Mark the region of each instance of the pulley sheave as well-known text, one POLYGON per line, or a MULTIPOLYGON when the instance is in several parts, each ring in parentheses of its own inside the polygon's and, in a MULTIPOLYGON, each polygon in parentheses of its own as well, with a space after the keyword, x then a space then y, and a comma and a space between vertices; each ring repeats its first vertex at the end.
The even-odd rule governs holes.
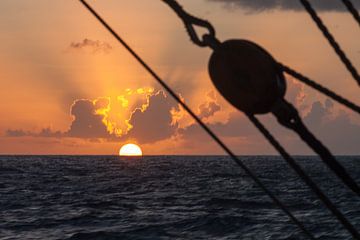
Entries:
POLYGON ((283 73, 279 68, 272 56, 262 48, 255 43, 245 40, 228 40, 218 45, 211 56, 209 63, 209 71, 211 79, 215 86, 225 99, 238 109, 249 114, 262 114, 271 112, 272 108, 279 100, 283 99, 286 89, 286 83, 283 73))

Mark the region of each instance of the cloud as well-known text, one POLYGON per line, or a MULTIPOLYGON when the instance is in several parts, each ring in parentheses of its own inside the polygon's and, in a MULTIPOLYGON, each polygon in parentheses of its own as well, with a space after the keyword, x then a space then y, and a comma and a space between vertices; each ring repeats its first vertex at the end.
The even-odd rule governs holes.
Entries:
POLYGON ((331 151, 340 154, 358 154, 360 145, 360 125, 355 124, 351 121, 349 113, 345 112, 344 110, 340 110, 338 114, 334 114, 333 106, 333 102, 330 100, 326 100, 325 103, 317 102, 313 102, 311 110, 309 113, 304 119, 304 121, 315 134, 317 136, 324 141, 325 145, 327 145, 331 151))
POLYGON ((180 110, 178 104, 171 100, 161 91, 156 92, 152 89, 141 88, 134 91, 126 90, 129 96, 135 95, 139 98, 145 97, 145 102, 139 102, 140 107, 129 109, 128 98, 123 95, 112 102, 114 106, 110 106, 110 98, 98 98, 94 100, 86 99, 79 99, 74 101, 70 110, 71 117, 73 118, 68 130, 63 132, 59 131, 54 131, 50 128, 46 128, 42 129, 38 132, 34 131, 27 131, 20 129, 9 129, 5 132, 5 136, 10 137, 22 137, 29 136, 33 137, 64 138, 74 138, 94 140, 97 139, 104 139, 108 141, 126 141, 130 139, 142 143, 151 143, 171 138, 178 128, 178 125, 175 114, 180 110), (126 114, 125 110, 130 113, 129 118, 124 118, 122 126, 125 129, 121 129, 114 116, 121 117, 117 114, 126 114), (115 102, 122 107, 122 112, 116 109, 115 102), (127 103, 125 106, 122 104, 127 103))
POLYGON ((25 136, 34 137, 55 138, 60 138, 64 136, 64 135, 65 134, 60 131, 53 131, 49 126, 48 128, 44 128, 39 131, 41 132, 37 132, 25 131, 21 129, 14 130, 10 129, 6 130, 5 135, 7 137, 27 137, 25 136))
MULTIPOLYGON (((177 148, 192 151, 196 151, 197 146, 203 150, 213 154, 213 145, 209 144, 211 140, 197 124, 191 123, 180 127, 179 122, 183 116, 179 105, 171 99, 162 91, 145 91, 143 101, 136 106, 129 107, 128 103, 123 107, 125 97, 118 99, 118 103, 128 112, 123 120, 125 128, 121 129, 112 121, 120 112, 114 110, 114 102, 110 102, 110 98, 99 98, 94 100, 84 99, 77 100, 72 104, 70 113, 73 119, 67 131, 56 131, 49 127, 36 132, 10 129, 6 131, 5 136, 10 137, 22 137, 65 138, 77 138, 92 141, 104 140, 110 142, 134 141, 140 144, 152 144, 156 142, 165 141, 173 142, 177 148), (115 111, 111 119, 110 111, 115 111)), ((360 126, 352 122, 349 113, 342 110, 336 112, 334 104, 330 99, 323 102, 317 101, 309 105, 303 118, 306 125, 334 154, 359 154, 360 126)), ((211 118, 222 109, 218 103, 214 92, 209 92, 204 102, 199 104, 198 111, 199 117, 206 120, 208 126, 220 137, 230 144, 235 151, 244 154, 253 154, 276 153, 270 145, 244 115, 238 111, 229 113, 227 120, 217 121, 217 117, 211 118)), ((314 154, 300 139, 295 133, 281 126, 271 115, 259 117, 267 127, 284 145, 292 153, 302 154, 307 153, 314 154)), ((289 81, 289 90, 286 98, 292 102, 300 109, 304 106, 305 93, 302 85, 289 81)), ((132 98, 131 102, 137 100, 132 98)))
POLYGON ((12 130, 14 129, 8 129, 7 131, 6 129, 5 136, 8 137, 21 137, 28 136, 29 132, 23 131, 25 130, 18 129, 12 130))
POLYGON ((174 124, 172 113, 173 109, 178 109, 178 104, 171 100, 161 91, 160 91, 155 94, 148 97, 148 103, 142 108, 138 108, 134 110, 128 122, 131 126, 131 128, 123 138, 130 139, 136 139, 140 143, 151 143, 167 139, 173 136, 176 131, 178 127, 177 121, 174 124))
MULTIPOLYGON (((265 0, 267 1, 261 0, 207 0, 209 1, 222 3, 226 5, 226 7, 233 8, 242 8, 251 12, 258 12, 272 10, 277 9, 284 10, 303 11, 304 9, 300 1, 288 0, 265 0)), ((345 5, 338 0, 312 0, 311 2, 315 9, 319 11, 338 11, 336 12, 346 11, 345 5)), ((360 8, 358 3, 354 3, 357 8, 360 8)))
POLYGON ((108 138, 112 136, 108 131, 106 124, 104 122, 104 114, 107 110, 109 106, 109 99, 105 98, 101 98, 94 101, 88 100, 87 99, 75 101, 71 108, 71 114, 74 119, 66 135, 70 137, 85 138, 108 138))
POLYGON ((70 113, 73 118, 73 120, 68 131, 63 132, 59 131, 52 130, 50 127, 41 129, 39 132, 31 131, 27 131, 20 129, 14 130, 10 129, 5 132, 5 136, 10 137, 23 137, 27 136, 34 137, 55 138, 59 138, 70 137, 87 139, 104 138, 113 138, 112 134, 108 130, 104 120, 106 112, 109 106, 109 100, 106 98, 100 98, 93 101, 92 100, 84 99, 76 100, 71 107, 70 113))
MULTIPOLYGON (((238 111, 230 113, 227 121, 223 122, 215 122, 208 124, 213 131, 218 134, 222 137, 229 138, 245 138, 252 142, 256 142, 259 140, 254 138, 259 137, 259 135, 252 126, 249 121, 245 115, 238 111)), ((304 90, 304 85, 299 83, 293 79, 289 78, 286 96, 287 100, 295 104, 299 109, 303 109, 304 100, 306 96, 304 90)), ((215 113, 220 110, 220 106, 216 102, 216 96, 214 91, 207 94, 208 101, 200 105, 200 112, 199 116, 207 116, 215 113)), ((203 130, 195 123, 187 127, 179 129, 179 134, 184 138, 193 139, 199 136, 207 136, 201 133, 203 130)), ((280 130, 281 134, 285 133, 279 129, 277 122, 272 122, 269 127, 278 131, 280 130)))
POLYGON ((94 54, 100 53, 104 53, 107 54, 113 49, 111 45, 109 43, 98 41, 100 40, 91 40, 86 38, 81 42, 72 42, 69 47, 69 49, 74 50, 78 50, 83 51, 94 54))
MULTIPOLYGON (((312 104, 308 113, 303 119, 306 125, 315 136, 320 140, 335 154, 360 154, 359 146, 360 140, 360 125, 356 124, 351 121, 350 114, 342 110, 337 113, 334 110, 334 104, 331 100, 327 99, 324 103, 317 101, 312 104)), ((233 145, 233 150, 248 154, 276 153, 274 151, 257 130, 241 112, 234 112, 229 115, 228 120, 223 123, 219 122, 211 123, 207 125, 221 138, 227 142, 235 141, 238 144, 233 145)), ((289 151, 293 153, 302 154, 306 153, 315 154, 312 150, 307 147, 294 132, 290 131, 283 127, 272 117, 269 116, 259 117, 273 135, 280 140, 289 151)), ((179 137, 184 140, 186 144, 190 143, 210 141, 210 139, 198 125, 194 123, 187 127, 178 130, 179 137)))
MULTIPOLYGON (((217 134, 222 137, 229 137, 233 138, 240 137, 249 137, 254 135, 255 133, 251 127, 248 120, 242 113, 238 112, 234 112, 229 115, 229 119, 224 123, 220 122, 210 123, 206 124, 217 134)), ((194 142, 204 140, 209 137, 205 135, 203 130, 196 122, 184 128, 180 128, 178 132, 182 138, 190 140, 194 142)))
POLYGON ((216 96, 214 91, 212 91, 207 94, 207 101, 199 106, 199 115, 198 113, 199 118, 204 119, 211 117, 217 112, 221 110, 221 106, 216 102, 216 96))

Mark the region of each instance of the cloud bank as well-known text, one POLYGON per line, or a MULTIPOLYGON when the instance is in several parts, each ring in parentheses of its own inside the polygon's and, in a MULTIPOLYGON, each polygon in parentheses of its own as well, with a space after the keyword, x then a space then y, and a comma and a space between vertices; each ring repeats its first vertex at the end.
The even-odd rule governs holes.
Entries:
MULTIPOLYGON (((162 91, 155 92, 149 91, 145 103, 127 111, 131 111, 127 122, 127 128, 120 131, 114 131, 114 125, 109 119, 109 114, 111 107, 109 98, 99 98, 94 100, 82 99, 77 100, 72 104, 70 113, 73 119, 68 130, 63 132, 55 131, 50 128, 45 128, 37 132, 27 131, 19 129, 5 131, 7 137, 22 137, 26 136, 52 138, 75 138, 93 140, 102 139, 113 142, 134 141, 140 144, 153 144, 163 141, 170 141, 176 147, 183 149, 195 148, 195 146, 204 146, 205 151, 212 151, 211 140, 197 124, 191 122, 184 126, 180 126, 178 113, 182 111, 177 103, 172 100, 162 91)), ((290 81, 287 99, 294 103, 298 109, 306 109, 303 113, 303 120, 310 130, 335 154, 359 154, 360 132, 360 126, 352 121, 349 113, 342 110, 336 111, 332 100, 327 100, 323 102, 317 101, 309 104, 304 101, 305 96, 303 86, 290 81)), ((272 152, 272 148, 264 139, 243 114, 237 111, 229 113, 227 120, 218 122, 216 113, 221 112, 221 107, 217 100, 215 92, 210 92, 205 96, 205 101, 199 104, 197 113, 207 124, 221 138, 234 143, 234 150, 243 153, 259 154, 272 152)), ((270 131, 285 144, 286 148, 292 152, 299 154, 312 152, 299 138, 296 134, 279 125, 272 116, 261 118, 270 131)), ((127 99, 121 98, 120 105, 127 99)))
MULTIPOLYGON (((319 139, 335 154, 359 154, 360 132, 360 126, 352 122, 348 113, 341 111, 336 114, 332 112, 333 109, 331 100, 326 100, 326 103, 314 102, 309 113, 303 118, 306 125, 315 135, 319 139)), ((236 139, 241 144, 234 149, 240 151, 248 151, 245 153, 259 154, 263 153, 265 148, 267 151, 272 149, 259 132, 252 126, 244 115, 237 112, 231 113, 226 123, 208 123, 208 126, 223 139, 236 139), (246 148, 241 147, 246 142, 246 148)), ((291 151, 298 154, 305 153, 310 153, 315 154, 304 144, 298 144, 301 142, 298 136, 294 133, 285 129, 273 120, 267 118, 262 120, 268 128, 278 139, 282 140, 291 151)), ((205 142, 211 140, 196 123, 191 125, 178 131, 180 135, 185 141, 198 142, 205 142)))
MULTIPOLYGON (((73 120, 68 130, 64 132, 59 131, 55 131, 50 128, 46 128, 42 129, 38 132, 32 131, 27 131, 20 129, 8 129, 5 134, 6 137, 36 137, 59 138, 101 139, 112 141, 125 141, 128 139, 133 139, 140 143, 151 143, 171 138, 176 132, 178 128, 178 123, 174 120, 173 111, 179 111, 179 105, 172 100, 170 100, 162 90, 155 93, 151 92, 147 92, 147 102, 140 107, 136 108, 131 112, 130 117, 126 122, 129 129, 120 130, 116 129, 116 124, 112 122, 109 117, 109 112, 111 111, 110 98, 99 98, 94 100, 84 99, 75 100, 70 109, 70 113, 73 120)), ((123 104, 125 100, 124 96, 118 100, 123 104)))
MULTIPOLYGON (((224 4, 229 8, 242 8, 251 12, 258 12, 272 10, 286 10, 299 11, 303 11, 304 9, 300 1, 296 0, 236 0, 207 0, 209 1, 216 2, 224 4)), ((339 0, 310 0, 312 4, 317 11, 332 11, 341 12, 346 11, 344 4, 339 0)), ((360 10, 360 6, 359 2, 353 1, 354 5, 360 10)))
POLYGON ((59 138, 70 137, 87 139, 94 138, 110 138, 113 136, 108 132, 106 124, 104 122, 105 117, 103 113, 109 106, 109 100, 105 98, 100 98, 93 101, 86 99, 80 99, 75 101, 71 107, 71 111, 70 112, 73 120, 68 131, 64 132, 52 130, 50 127, 41 129, 39 132, 27 131, 20 129, 14 130, 10 129, 6 131, 5 135, 8 137, 26 137, 24 136, 37 137, 59 138))

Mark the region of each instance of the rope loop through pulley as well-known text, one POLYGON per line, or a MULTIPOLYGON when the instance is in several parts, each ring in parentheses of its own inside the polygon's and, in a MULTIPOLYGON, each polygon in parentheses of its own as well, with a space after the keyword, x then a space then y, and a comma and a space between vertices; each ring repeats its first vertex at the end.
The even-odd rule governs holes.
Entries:
POLYGON ((183 22, 188 33, 192 41, 197 45, 201 47, 206 47, 208 46, 202 37, 199 36, 194 27, 200 27, 205 28, 208 32, 206 35, 210 36, 215 37, 215 30, 213 26, 207 21, 193 16, 186 12, 178 2, 174 0, 162 0, 166 3, 171 7, 183 22))

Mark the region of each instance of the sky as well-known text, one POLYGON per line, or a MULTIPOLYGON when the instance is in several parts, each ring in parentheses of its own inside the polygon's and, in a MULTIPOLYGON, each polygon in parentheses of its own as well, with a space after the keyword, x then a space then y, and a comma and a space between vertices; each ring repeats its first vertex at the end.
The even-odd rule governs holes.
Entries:
MULTIPOLYGON (((146 155, 174 154, 178 155, 225 154, 195 123, 189 116, 94 18, 78 1, 28 0, 0 0, 0 94, 3 98, 0 102, 0 154, 117 154, 122 144, 137 143, 146 155)), ((106 0, 89 0, 89 2, 140 55, 235 153, 241 155, 277 154, 242 114, 229 104, 217 91, 212 84, 208 74, 208 63, 212 50, 208 48, 199 48, 190 41, 182 23, 172 11, 160 0, 138 0, 128 1, 106 0)), ((220 40, 243 39, 253 41, 268 50, 277 60, 290 66, 360 105, 360 96, 358 86, 298 1, 278 0, 178 0, 187 11, 212 23, 220 40)), ((286 99, 297 107, 306 125, 334 154, 351 155, 360 154, 360 116, 286 75, 288 85, 286 99)), ((315 7, 356 68, 360 70, 360 29, 352 17, 338 0, 312 0, 315 7)), ((314 154, 296 134, 280 126, 270 113, 259 117, 291 154, 314 154)))

